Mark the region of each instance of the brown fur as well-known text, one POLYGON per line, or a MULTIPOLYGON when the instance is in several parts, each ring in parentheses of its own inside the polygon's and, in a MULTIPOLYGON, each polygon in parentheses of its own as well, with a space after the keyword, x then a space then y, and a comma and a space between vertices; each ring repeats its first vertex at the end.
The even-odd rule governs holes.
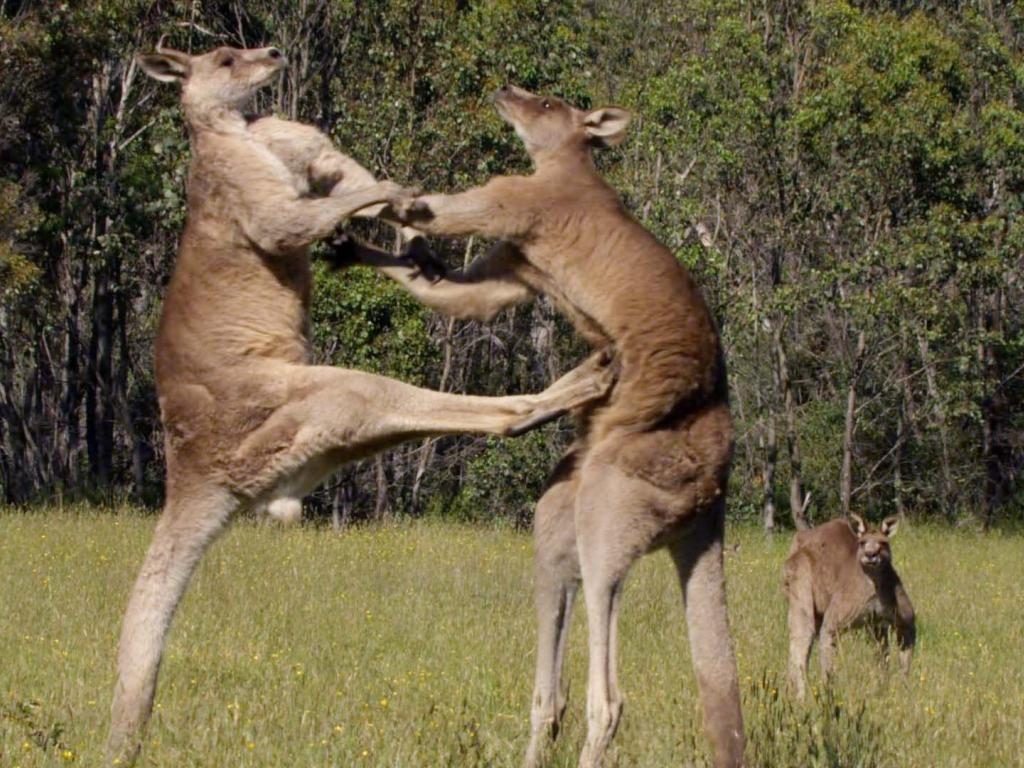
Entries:
POLYGON ((668 250, 626 212, 617 193, 597 174, 590 147, 622 139, 629 114, 613 107, 585 113, 557 99, 507 87, 494 96, 497 109, 523 139, 536 168, 531 176, 496 177, 483 186, 460 194, 423 196, 411 209, 410 223, 430 234, 457 235, 479 234, 503 239, 487 256, 435 283, 382 254, 364 257, 425 303, 451 315, 487 319, 506 307, 545 292, 594 348, 614 347, 621 376, 608 401, 584 410, 580 440, 558 467, 537 509, 535 528, 539 650, 527 766, 539 763, 547 733, 556 734, 564 706, 559 677, 576 584, 582 579, 589 622, 588 738, 579 764, 598 766, 617 727, 622 703, 616 676, 616 620, 622 586, 633 560, 652 549, 668 545, 675 560, 684 592, 692 653, 717 766, 741 765, 744 745, 735 662, 726 613, 722 556, 724 497, 732 452, 733 434, 721 348, 714 322, 693 279, 668 250))
POLYGON ((120 643, 108 749, 110 757, 129 764, 138 754, 141 732, 150 714, 165 637, 176 606, 204 549, 237 509, 265 506, 278 517, 296 517, 302 496, 342 462, 363 457, 411 437, 458 432, 511 434, 604 394, 611 383, 609 371, 593 359, 539 395, 498 398, 463 397, 433 392, 357 371, 310 365, 308 331, 311 282, 307 245, 331 233, 342 220, 364 208, 384 203, 397 209, 411 201, 411 194, 393 183, 370 181, 311 128, 270 118, 250 124, 239 110, 284 64, 276 49, 243 50, 221 48, 199 57, 165 49, 138 59, 154 78, 182 82, 182 102, 190 132, 192 159, 188 185, 188 217, 156 340, 156 381, 166 441, 167 501, 127 607, 120 643), (330 193, 324 198, 307 194, 319 186, 330 193))
POLYGON ((897 529, 896 518, 887 518, 878 529, 869 528, 859 516, 851 515, 851 520, 837 519, 795 535, 784 569, 784 589, 789 601, 789 631, 790 635, 789 680, 799 698, 805 697, 807 661, 816 633, 819 639, 819 651, 823 677, 826 681, 832 669, 836 635, 847 628, 870 623, 879 639, 887 643, 887 627, 894 627, 900 649, 900 663, 905 674, 909 672, 915 641, 915 618, 912 604, 892 564, 889 539, 897 529))

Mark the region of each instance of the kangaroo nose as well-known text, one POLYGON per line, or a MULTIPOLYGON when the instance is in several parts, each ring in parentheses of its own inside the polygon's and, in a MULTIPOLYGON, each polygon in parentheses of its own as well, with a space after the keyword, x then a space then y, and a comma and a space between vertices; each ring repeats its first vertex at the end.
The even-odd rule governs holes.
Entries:
POLYGON ((496 104, 500 103, 501 100, 511 94, 511 88, 506 83, 490 94, 490 100, 496 104))
POLYGON ((273 59, 279 59, 283 56, 282 52, 278 49, 273 47, 268 49, 268 56, 273 59))

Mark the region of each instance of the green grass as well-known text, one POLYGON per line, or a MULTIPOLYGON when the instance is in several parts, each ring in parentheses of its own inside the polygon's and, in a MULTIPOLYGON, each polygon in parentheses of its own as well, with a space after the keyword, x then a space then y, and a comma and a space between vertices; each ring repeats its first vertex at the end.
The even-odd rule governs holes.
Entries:
MULTIPOLYGON (((529 536, 511 531, 430 523, 355 529, 340 535, 307 527, 285 530, 242 522, 218 542, 206 556, 172 628, 142 766, 516 766, 527 737, 534 636, 529 536)), ((835 687, 804 708, 793 704, 782 689, 786 646, 785 610, 778 577, 789 539, 766 541, 754 530, 729 531, 739 550, 728 555, 730 601, 752 765, 764 766, 1010 766, 1024 763, 1024 537, 1007 534, 980 535, 907 525, 894 541, 895 559, 919 614, 919 648, 910 680, 882 668, 866 635, 854 633, 842 641, 835 687)), ((130 514, 0 513, 0 766, 100 765, 121 613, 155 520, 130 514)), ((638 563, 627 586, 621 633, 620 676, 628 702, 610 763, 619 766, 707 765, 709 759, 688 654, 682 609, 671 565, 663 553, 638 563)), ((573 766, 584 735, 585 629, 581 604, 574 623, 567 673, 571 686, 567 724, 551 756, 551 766, 573 766)))

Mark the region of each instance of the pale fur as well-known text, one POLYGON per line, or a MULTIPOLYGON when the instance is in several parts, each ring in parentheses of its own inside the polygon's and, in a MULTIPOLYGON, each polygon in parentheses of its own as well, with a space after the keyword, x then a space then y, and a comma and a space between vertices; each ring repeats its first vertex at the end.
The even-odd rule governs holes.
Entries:
POLYGON ((889 539, 896 532, 896 518, 887 518, 878 529, 871 528, 856 514, 850 520, 836 519, 795 535, 784 569, 784 589, 788 599, 789 651, 788 673, 791 686, 800 700, 805 697, 807 664, 814 638, 818 637, 822 677, 826 682, 833 668, 836 637, 840 631, 868 623, 887 651, 888 627, 894 628, 900 650, 900 664, 905 674, 909 672, 916 636, 913 606, 892 563, 889 539))
POLYGON ((143 729, 150 715, 167 630, 175 609, 206 546, 238 509, 266 505, 277 515, 295 517, 301 497, 342 462, 361 458, 401 441, 426 435, 465 432, 512 434, 604 394, 612 382, 609 369, 594 358, 539 395, 497 398, 465 397, 439 393, 357 371, 310 365, 308 331, 311 282, 307 245, 332 233, 339 222, 369 206, 403 207, 411 193, 390 182, 374 182, 312 129, 278 120, 247 121, 241 111, 255 90, 267 83, 285 62, 275 49, 244 50, 221 48, 199 57, 164 49, 138 59, 145 70, 158 79, 180 82, 191 147, 187 220, 156 340, 156 381, 164 430, 167 467, 166 504, 127 606, 122 631, 108 745, 109 758, 124 765, 136 759, 143 729), (325 198, 308 195, 319 186, 331 191, 325 198))
POLYGON ((488 319, 504 308, 546 293, 594 348, 613 347, 620 377, 609 399, 582 412, 580 438, 557 468, 535 513, 536 595, 539 626, 538 659, 526 766, 538 765, 548 739, 557 734, 565 703, 560 678, 574 594, 581 579, 588 613, 590 662, 587 702, 587 738, 579 765, 590 768, 601 763, 619 722, 622 703, 616 672, 617 619, 623 584, 634 559, 664 545, 674 557, 684 595, 692 655, 700 689, 706 727, 718 767, 742 765, 744 741, 735 659, 727 617, 722 554, 726 486, 734 438, 721 348, 715 324, 695 282, 674 256, 625 211, 618 195, 595 170, 590 147, 621 141, 629 115, 615 107, 582 112, 557 99, 536 96, 513 86, 495 95, 496 107, 523 140, 536 168, 532 175, 499 177, 461 194, 423 196, 410 210, 409 222, 429 234, 489 236, 502 239, 490 253, 443 280, 432 282, 385 254, 363 254, 363 259, 400 283, 429 306, 455 316, 488 319))

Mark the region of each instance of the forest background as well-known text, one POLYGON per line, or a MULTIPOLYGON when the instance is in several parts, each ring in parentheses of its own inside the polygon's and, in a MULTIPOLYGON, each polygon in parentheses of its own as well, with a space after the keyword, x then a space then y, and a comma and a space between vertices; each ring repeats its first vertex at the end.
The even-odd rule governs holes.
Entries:
MULTIPOLYGON (((519 2, 310 0, 235 2, 104 0, 61 3, 0 0, 0 498, 9 505, 84 499, 160 505, 163 478, 162 441, 152 371, 153 336, 183 219, 188 147, 175 89, 147 80, 132 59, 166 34, 168 46, 200 52, 220 44, 280 46, 292 64, 257 107, 317 125, 374 173, 429 190, 460 191, 499 173, 528 171, 527 156, 486 100, 504 82, 561 95, 579 106, 622 105, 635 113, 627 141, 598 162, 631 211, 697 275, 723 333, 738 432, 729 514, 775 528, 852 510, 874 517, 892 512, 983 525, 1024 518, 1024 334, 1024 226, 1019 216, 1024 188, 1024 2, 844 2, 840 0, 523 0, 519 2)), ((318 262, 313 315, 316 360, 380 373, 445 391, 495 394, 538 390, 585 354, 581 341, 543 298, 484 325, 437 317, 369 270, 330 273, 318 262)), ((528 521, 547 473, 573 435, 565 420, 519 439, 448 438, 411 443, 340 471, 307 502, 307 513, 344 522, 403 514, 528 521)), ((462 264, 488 245, 474 239, 433 243, 450 264, 462 264)), ((360 237, 392 247, 393 233, 373 224, 352 227, 360 237)))

